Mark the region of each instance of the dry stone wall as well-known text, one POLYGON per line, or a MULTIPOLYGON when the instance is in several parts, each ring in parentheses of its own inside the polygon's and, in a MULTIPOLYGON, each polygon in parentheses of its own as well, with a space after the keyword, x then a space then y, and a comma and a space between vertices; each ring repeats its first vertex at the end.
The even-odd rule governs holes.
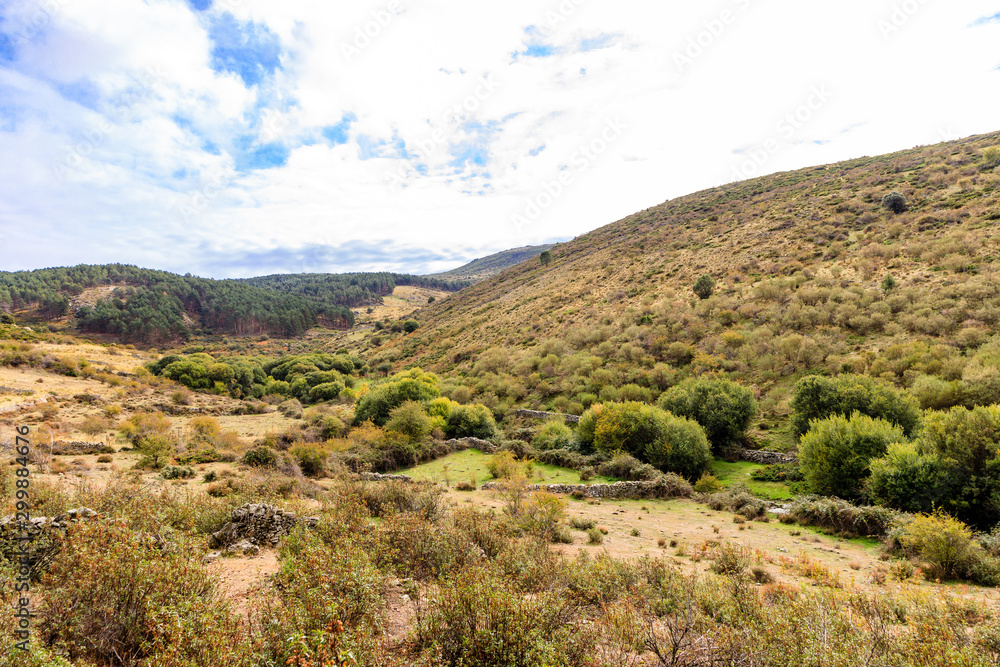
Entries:
MULTIPOLYGON (((609 484, 575 485, 569 484, 527 485, 527 491, 546 491, 551 493, 568 494, 581 493, 584 497, 614 499, 649 499, 689 496, 690 490, 673 483, 660 481, 622 481, 609 484)), ((499 487, 496 482, 486 482, 480 487, 485 490, 495 489, 499 487)))
POLYGON ((768 465, 794 463, 798 461, 797 456, 790 454, 776 452, 757 450, 740 450, 739 455, 742 460, 768 465))
POLYGON ((320 520, 316 517, 307 517, 300 519, 292 512, 263 503, 249 503, 233 510, 229 522, 220 530, 211 536, 209 542, 210 548, 225 548, 243 541, 259 546, 274 546, 301 521, 309 527, 314 527, 320 520))

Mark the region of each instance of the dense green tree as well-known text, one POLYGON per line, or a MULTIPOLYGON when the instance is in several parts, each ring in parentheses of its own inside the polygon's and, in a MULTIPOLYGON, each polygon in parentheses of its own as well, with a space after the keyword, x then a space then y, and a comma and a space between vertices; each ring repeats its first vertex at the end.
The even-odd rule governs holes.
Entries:
POLYGON ((660 407, 676 415, 695 419, 703 428, 716 453, 729 444, 740 442, 744 438, 751 421, 758 415, 758 406, 753 391, 734 382, 722 379, 708 379, 692 378, 672 387, 662 394, 658 402, 660 407))
POLYGON ((902 429, 886 421, 855 412, 850 418, 836 415, 813 421, 809 430, 801 439, 799 446, 800 465, 807 484, 813 492, 825 495, 837 496, 848 500, 860 498, 869 470, 870 462, 885 455, 890 445, 907 441, 902 429))
POLYGON ((795 434, 803 434, 809 429, 811 420, 823 419, 832 415, 848 416, 856 412, 893 423, 900 426, 907 437, 914 437, 920 425, 921 410, 915 398, 907 392, 898 390, 883 381, 865 376, 846 374, 835 378, 808 376, 801 379, 796 383, 792 403, 792 426, 795 434))
POLYGON ((713 293, 716 285, 715 281, 711 276, 706 274, 701 276, 694 284, 693 289, 694 293, 702 300, 709 298, 713 293))
POLYGON ((374 387, 358 399, 355 410, 355 424, 360 424, 371 420, 376 426, 384 426, 389 418, 391 411, 408 401, 426 402, 439 396, 438 377, 432 373, 427 373, 417 368, 394 375, 384 382, 374 387))

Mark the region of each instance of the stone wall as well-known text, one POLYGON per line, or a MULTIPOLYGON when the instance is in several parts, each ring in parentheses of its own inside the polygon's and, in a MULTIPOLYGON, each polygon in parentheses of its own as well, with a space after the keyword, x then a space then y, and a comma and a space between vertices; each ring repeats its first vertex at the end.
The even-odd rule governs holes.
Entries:
POLYGON ((363 481, 391 481, 412 482, 412 478, 406 475, 400 475, 386 474, 366 472, 367 473, 359 473, 358 478, 363 481))
MULTIPOLYGON (((615 499, 647 499, 681 497, 690 496, 690 487, 670 482, 658 481, 621 481, 611 484, 574 485, 570 484, 527 485, 527 491, 546 491, 552 493, 567 494, 582 493, 585 497, 615 499)), ((486 482, 480 488, 484 490, 497 489, 497 482, 486 482)))
POLYGON ((796 463, 798 459, 796 455, 776 452, 757 450, 741 450, 739 453, 739 459, 767 465, 776 464, 796 463))
POLYGON ((55 441, 52 448, 53 455, 89 455, 102 453, 109 448, 103 441, 98 443, 79 441, 55 441))
POLYGON ((233 510, 229 522, 221 529, 210 537, 209 544, 210 548, 225 548, 244 541, 257 546, 274 546, 301 521, 311 528, 318 524, 318 517, 306 517, 300 520, 294 513, 263 503, 249 503, 233 510))
POLYGON ((52 561, 59 551, 60 545, 58 534, 75 522, 97 518, 97 512, 87 507, 80 507, 54 517, 32 517, 26 526, 17 521, 17 515, 10 515, 0 518, 0 559, 18 563, 21 556, 20 551, 21 539, 26 533, 33 538, 28 544, 28 553, 30 573, 34 577, 52 561))
POLYGON ((540 419, 548 419, 554 417, 558 417, 562 418, 569 423, 579 423, 580 417, 576 415, 522 409, 513 411, 514 416, 525 416, 540 419))

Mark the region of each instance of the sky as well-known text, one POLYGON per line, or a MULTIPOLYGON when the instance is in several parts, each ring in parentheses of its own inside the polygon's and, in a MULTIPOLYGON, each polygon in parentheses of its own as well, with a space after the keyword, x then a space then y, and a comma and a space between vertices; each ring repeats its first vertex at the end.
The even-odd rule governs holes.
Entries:
POLYGON ((566 240, 677 196, 742 179, 1000 130, 1000 0, 838 0, 727 0, 700 2, 636 0, 281 0, 0 0, 0 271, 115 262, 218 278, 301 272, 392 271, 430 274, 503 249, 566 240))

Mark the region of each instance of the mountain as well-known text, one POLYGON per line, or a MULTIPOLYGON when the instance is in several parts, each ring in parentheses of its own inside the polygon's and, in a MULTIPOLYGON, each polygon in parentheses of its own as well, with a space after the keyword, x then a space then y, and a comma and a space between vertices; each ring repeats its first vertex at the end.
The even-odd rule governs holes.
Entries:
POLYGON ((456 269, 427 276, 458 280, 479 281, 497 274, 509 267, 516 265, 538 256, 544 251, 552 249, 557 244, 545 244, 547 245, 528 246, 507 250, 474 260, 456 269))
POLYGON ((524 262, 419 312, 419 330, 379 346, 374 363, 390 362, 398 367, 418 365, 455 376, 490 403, 535 405, 573 412, 597 399, 654 396, 681 377, 706 373, 724 374, 756 387, 766 412, 783 409, 792 380, 804 373, 853 371, 890 379, 917 392, 925 403, 949 403, 949 387, 1000 377, 1000 339, 993 333, 1000 322, 1000 173, 1000 133, 767 176, 694 193, 639 212, 555 247, 551 263, 524 262), (716 283, 704 300, 694 295, 693 284, 705 274, 716 283))

